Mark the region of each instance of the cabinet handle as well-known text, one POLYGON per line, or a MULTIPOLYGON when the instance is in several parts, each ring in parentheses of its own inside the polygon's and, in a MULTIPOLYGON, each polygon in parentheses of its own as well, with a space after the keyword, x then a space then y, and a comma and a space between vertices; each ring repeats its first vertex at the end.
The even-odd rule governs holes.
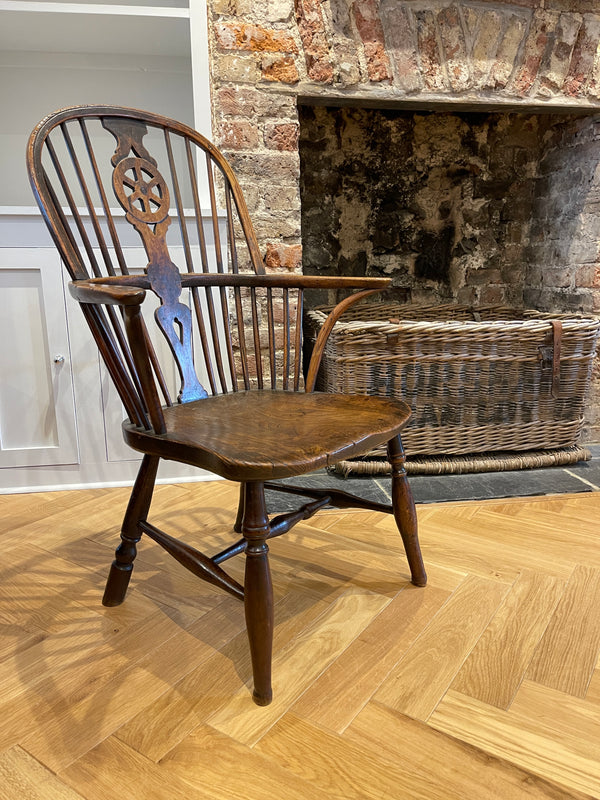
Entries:
POLYGON ((65 359, 63 355, 56 355, 53 360, 55 364, 60 364, 64 363, 65 359))

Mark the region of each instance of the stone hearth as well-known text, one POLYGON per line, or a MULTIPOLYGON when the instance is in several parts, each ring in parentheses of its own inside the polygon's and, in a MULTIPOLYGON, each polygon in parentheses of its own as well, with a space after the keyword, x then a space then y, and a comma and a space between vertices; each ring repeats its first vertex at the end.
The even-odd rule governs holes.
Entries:
MULTIPOLYGON (((600 12, 596 0, 515 0, 511 2, 420 0, 208 0, 215 137, 241 178, 268 269, 300 271, 303 264, 308 271, 320 271, 318 250, 330 255, 326 271, 391 273, 399 295, 425 299, 526 303, 544 310, 600 312, 600 285, 598 203, 600 196, 600 12), (345 218, 352 218, 352 202, 342 209, 338 192, 333 234, 307 224, 316 211, 301 193, 319 182, 304 153, 311 152, 331 181, 341 163, 347 174, 358 157, 351 147, 374 130, 387 131, 399 149, 410 147, 416 193, 410 198, 406 181, 399 183, 409 208, 402 208, 382 174, 375 202, 358 210, 365 224, 338 247, 334 241, 345 218), (424 237, 442 269, 439 276, 422 256, 424 237), (411 214, 424 220, 420 233, 409 225, 411 214), (313 145, 316 128, 323 134, 321 152, 313 145), (438 151, 444 151, 444 165, 436 162, 438 151)), ((586 439, 600 440, 600 378, 597 373, 587 420, 586 439)), ((376 151, 366 150, 362 162, 375 163, 376 151)))

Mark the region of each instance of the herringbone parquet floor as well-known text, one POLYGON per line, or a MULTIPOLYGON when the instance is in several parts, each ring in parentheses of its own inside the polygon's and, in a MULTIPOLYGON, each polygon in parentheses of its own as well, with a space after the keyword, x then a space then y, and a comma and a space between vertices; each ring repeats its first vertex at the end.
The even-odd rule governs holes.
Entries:
MULTIPOLYGON (((600 494, 419 506, 420 531, 430 582, 425 590, 410 586, 398 534, 389 516, 365 512, 324 512, 271 543, 276 609, 273 705, 261 709, 253 704, 247 686, 250 670, 241 603, 192 577, 148 540, 142 544, 128 598, 120 608, 103 609, 100 599, 128 489, 0 496, 2 560, 0 564, 0 794, 1 800, 174 800, 194 798, 243 799, 385 798, 476 799, 600 797, 600 494)), ((150 519, 211 553, 228 543, 238 490, 226 482, 159 486, 150 519)), ((243 558, 231 570, 241 579, 243 558)))

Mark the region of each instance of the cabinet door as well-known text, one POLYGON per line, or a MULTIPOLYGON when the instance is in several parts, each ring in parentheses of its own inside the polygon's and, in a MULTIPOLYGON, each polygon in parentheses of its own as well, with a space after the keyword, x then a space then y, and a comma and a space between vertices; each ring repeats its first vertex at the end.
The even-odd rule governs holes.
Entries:
POLYGON ((72 376, 60 259, 54 248, 0 248, 0 458, 0 467, 25 467, 79 463, 72 376))

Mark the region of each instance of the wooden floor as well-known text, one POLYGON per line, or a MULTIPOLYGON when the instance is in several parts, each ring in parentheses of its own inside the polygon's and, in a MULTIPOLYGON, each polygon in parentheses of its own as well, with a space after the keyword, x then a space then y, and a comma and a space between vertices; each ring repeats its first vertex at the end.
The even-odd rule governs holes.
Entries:
MULTIPOLYGON (((390 516, 366 512, 324 512, 270 545, 276 597, 274 701, 267 709, 254 706, 248 688, 250 672, 241 603, 194 579, 148 540, 142 546, 127 601, 120 608, 104 609, 99 602, 128 490, 119 489, 0 496, 2 561, 0 567, 0 798, 12 800, 178 800, 184 798, 315 800, 322 798, 458 798, 462 799, 600 797, 600 494, 419 506, 421 538, 431 583, 424 590, 410 586, 398 536, 390 516)), ((158 524, 171 517, 173 532, 214 552, 228 542, 237 489, 224 482, 159 487, 150 519, 158 524)), ((231 569, 241 578, 242 558, 231 569)))

